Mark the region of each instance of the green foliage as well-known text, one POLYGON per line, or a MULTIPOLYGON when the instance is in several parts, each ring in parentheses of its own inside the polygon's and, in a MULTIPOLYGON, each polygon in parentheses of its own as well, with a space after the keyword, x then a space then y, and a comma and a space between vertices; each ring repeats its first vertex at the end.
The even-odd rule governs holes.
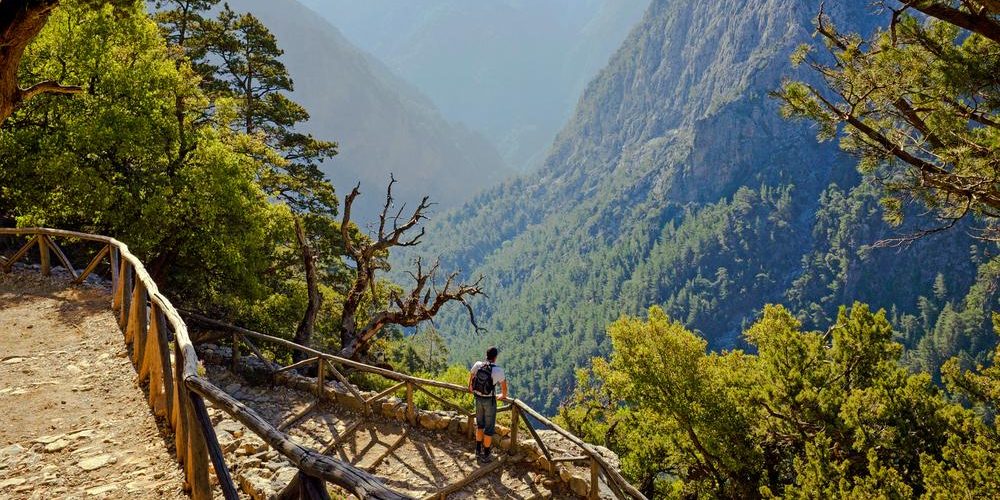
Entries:
POLYGON ((993 90, 1000 82, 1000 43, 976 26, 996 26, 1000 17, 995 8, 968 7, 969 11, 954 17, 940 13, 952 9, 953 1, 929 1, 909 10, 905 8, 893 15, 891 24, 866 37, 851 33, 841 33, 822 12, 816 22, 821 40, 826 44, 826 52, 820 56, 801 49, 792 55, 792 62, 810 65, 823 84, 817 86, 801 81, 787 81, 776 95, 781 99, 785 117, 809 120, 818 125, 820 140, 834 139, 842 128, 841 147, 861 157, 858 170, 882 183, 889 193, 884 202, 889 222, 901 222, 904 202, 915 201, 935 211, 946 225, 968 215, 983 215, 992 227, 1000 202, 997 180, 999 132, 998 101, 993 90), (917 18, 916 9, 931 15, 917 18), (962 17, 973 19, 966 23, 955 20, 962 17))
MULTIPOLYGON (((950 478, 960 480, 971 496, 981 496, 997 486, 993 472, 998 450, 994 431, 969 411, 950 401, 926 374, 910 374, 899 362, 902 346, 893 341, 893 332, 883 310, 873 314, 864 304, 842 309, 826 332, 803 331, 798 320, 784 307, 770 305, 744 335, 757 355, 735 351, 719 354, 706 352, 706 341, 667 318, 660 308, 651 308, 647 321, 624 316, 608 329, 614 347, 609 362, 596 357, 590 370, 581 372, 577 392, 559 415, 572 429, 621 453, 624 471, 650 495, 739 497, 778 496, 797 498, 894 498, 941 494, 950 478)), ((984 378, 996 385, 991 373, 964 375, 984 378)))
MULTIPOLYGON (((333 186, 320 173, 316 164, 335 154, 335 145, 294 131, 309 114, 283 94, 292 88, 275 39, 257 19, 224 9, 217 21, 206 15, 216 1, 162 1, 153 21, 141 1, 127 6, 94 8, 87 2, 64 1, 27 52, 21 72, 25 80, 57 80, 85 87, 86 92, 76 96, 38 96, 16 113, 0 133, 0 218, 7 224, 54 226, 111 235, 127 243, 176 303, 228 321, 282 336, 291 336, 307 304, 301 259, 292 229, 295 217, 305 224, 310 244, 319 255, 317 265, 323 304, 317 319, 317 347, 339 348, 340 305, 353 272, 345 266, 333 186), (230 57, 235 49, 268 72, 256 72, 230 57), (248 120, 255 124, 252 130, 233 125, 248 120)), ((392 283, 379 282, 374 297, 365 297, 359 320, 365 320, 388 298, 392 283)), ((350 237, 366 238, 353 226, 350 237)))
POLYGON ((296 211, 314 214, 336 215, 336 200, 332 187, 318 168, 318 164, 335 155, 337 145, 294 130, 296 125, 307 120, 309 116, 305 108, 290 99, 285 93, 293 90, 292 81, 284 64, 279 59, 283 52, 278 46, 277 39, 259 19, 249 13, 237 14, 226 3, 215 21, 206 24, 207 53, 221 61, 212 86, 224 96, 232 96, 238 104, 237 118, 231 125, 249 135, 257 135, 282 156, 265 158, 265 163, 269 168, 261 173, 261 182, 268 194, 284 201, 296 211))
POLYGON ((78 229, 117 236, 148 264, 157 279, 168 281, 167 290, 186 290, 187 301, 210 299, 222 293, 251 299, 261 293, 259 278, 271 261, 271 241, 281 237, 288 212, 270 203, 256 181, 257 163, 238 151, 254 145, 251 139, 223 130, 204 128, 195 131, 200 146, 178 165, 178 137, 173 116, 175 95, 206 105, 199 91, 171 61, 154 23, 147 18, 140 3, 129 10, 93 9, 66 1, 26 53, 24 73, 40 78, 59 78, 85 86, 88 92, 70 99, 42 96, 19 111, 0 134, 3 218, 24 225, 44 225, 78 229))
MULTIPOLYGON (((407 336, 397 335, 396 338, 390 337, 383 340, 383 345, 376 350, 381 351, 382 361, 405 373, 420 373, 432 375, 439 374, 449 368, 447 363, 449 351, 445 340, 432 325, 428 325, 407 336)), ((459 384, 464 386, 464 381, 459 384)))
MULTIPOLYGON (((732 198, 709 204, 667 205, 639 204, 631 208, 609 192, 583 201, 579 212, 533 226, 487 259, 479 271, 490 277, 490 300, 476 302, 477 313, 489 331, 483 335, 467 333, 460 310, 443 316, 440 331, 448 338, 454 361, 471 362, 490 344, 501 345, 515 394, 551 413, 573 391, 574 367, 609 349, 603 329, 621 313, 637 314, 650 304, 657 304, 689 329, 703 334, 713 349, 741 347, 740 333, 767 302, 784 302, 808 328, 818 328, 835 320, 839 304, 857 299, 888 310, 900 341, 910 350, 934 331, 944 305, 934 301, 936 278, 943 269, 946 298, 957 306, 974 287, 983 297, 978 313, 969 312, 961 335, 973 340, 965 348, 973 357, 993 344, 988 328, 978 328, 997 304, 989 275, 976 273, 976 261, 993 245, 977 242, 965 233, 934 234, 917 241, 903 250, 873 247, 876 242, 891 237, 895 231, 881 222, 878 187, 865 182, 847 191, 833 184, 815 192, 793 186, 738 188, 732 198)), ((940 363, 958 351, 947 350, 924 365, 915 363, 916 355, 907 354, 907 363, 935 374, 940 363)), ((516 204, 496 211, 516 218, 516 204)), ((918 227, 911 217, 899 230, 906 232, 918 227)), ((491 223, 483 218, 462 222, 467 223, 491 223)), ((456 267, 471 267, 460 260, 456 267)))

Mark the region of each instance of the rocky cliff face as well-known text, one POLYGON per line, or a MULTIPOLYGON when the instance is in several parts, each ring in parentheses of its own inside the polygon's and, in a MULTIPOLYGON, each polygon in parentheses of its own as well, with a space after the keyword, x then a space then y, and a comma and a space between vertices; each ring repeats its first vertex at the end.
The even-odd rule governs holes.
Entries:
MULTIPOLYGON (((707 2, 656 0, 604 70, 587 86, 574 115, 558 137, 542 169, 494 188, 436 222, 423 253, 443 256, 447 266, 487 275, 490 298, 476 304, 487 335, 472 335, 460 310, 441 320, 440 327, 448 336, 457 361, 478 359, 487 344, 499 344, 515 386, 528 393, 532 403, 551 410, 572 390, 574 368, 609 350, 604 328, 622 314, 641 314, 649 305, 661 304, 671 316, 704 335, 715 348, 737 347, 742 326, 767 302, 785 302, 798 277, 814 271, 803 257, 813 248, 830 249, 829 232, 814 230, 823 192, 833 182, 848 190, 858 182, 852 161, 830 143, 818 144, 810 127, 780 119, 777 103, 767 95, 785 78, 809 78, 790 67, 789 56, 797 45, 811 41, 811 21, 820 6, 813 0, 730 0, 707 2)), ((868 1, 854 0, 828 10, 836 23, 864 32, 885 19, 867 14, 868 1)), ((857 291, 878 277, 871 267, 860 266, 831 280, 860 280, 857 291)), ((872 297, 860 293, 847 299, 878 300, 876 306, 892 307, 896 299, 912 309, 915 296, 872 297)), ((835 310, 836 304, 816 288, 808 298, 797 297, 799 303, 835 310)), ((874 210, 846 225, 882 225, 874 210)), ((843 215, 828 207, 834 219, 843 215)), ((861 259, 853 252, 844 259, 861 259)))

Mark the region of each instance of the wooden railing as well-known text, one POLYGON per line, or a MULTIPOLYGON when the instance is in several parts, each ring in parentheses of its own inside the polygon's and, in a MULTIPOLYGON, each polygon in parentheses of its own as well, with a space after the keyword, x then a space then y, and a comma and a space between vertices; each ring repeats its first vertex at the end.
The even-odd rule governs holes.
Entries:
MULTIPOLYGON (((289 460, 300 470, 295 482, 300 498, 327 498, 324 480, 336 484, 362 498, 395 499, 407 497, 391 490, 370 473, 326 455, 339 443, 336 439, 320 453, 293 442, 282 431, 314 408, 318 401, 276 427, 199 374, 198 357, 181 315, 161 293, 139 260, 121 242, 109 237, 68 231, 39 228, 0 229, 0 235, 31 237, 10 259, 0 259, 3 271, 8 273, 15 262, 25 257, 33 246, 38 246, 41 273, 48 275, 51 271, 50 252, 54 254, 79 284, 107 258, 110 265, 113 293, 112 303, 141 381, 149 381, 149 403, 156 414, 167 419, 174 432, 178 460, 183 466, 192 496, 198 500, 213 496, 208 474, 208 460, 212 463, 225 498, 238 498, 202 398, 236 419, 289 460), (52 237, 99 243, 103 245, 82 272, 77 272, 52 237), (172 355, 169 345, 172 339, 174 344, 172 355)), ((415 391, 420 391, 435 401, 465 417, 470 436, 474 431, 474 413, 432 392, 432 387, 468 396, 468 388, 451 383, 411 376, 322 352, 279 338, 185 312, 190 319, 227 331, 232 337, 232 363, 239 364, 243 345, 275 374, 316 365, 315 392, 322 397, 327 376, 333 376, 361 404, 363 413, 372 414, 373 405, 405 388, 406 420, 416 425, 415 391), (367 397, 343 374, 349 371, 375 374, 393 383, 386 389, 367 397), (310 357, 283 367, 266 358, 253 340, 272 343, 310 357)), ((646 499, 597 450, 539 413, 517 398, 497 410, 511 412, 510 441, 513 453, 526 446, 519 438, 519 429, 525 428, 545 459, 544 468, 555 474, 560 462, 590 464, 589 498, 598 498, 600 476, 618 498, 646 499), (556 456, 537 431, 538 424, 556 432, 579 449, 579 454, 556 456)), ((450 485, 427 497, 443 497, 503 463, 499 461, 476 471, 458 483, 450 485)))
MULTIPOLYGON (((367 414, 374 413, 373 404, 405 389, 406 419, 411 424, 416 424, 414 397, 417 390, 441 405, 465 416, 470 439, 474 430, 475 413, 434 393, 431 389, 442 389, 464 397, 470 395, 468 387, 446 382, 418 377, 374 366, 323 352, 280 338, 243 328, 186 311, 184 315, 201 324, 230 332, 234 365, 241 356, 241 345, 247 346, 252 354, 275 374, 312 366, 316 367, 317 393, 321 392, 327 372, 338 380, 362 405, 362 411, 367 414), (392 386, 366 398, 343 374, 349 370, 377 375, 390 381, 392 386), (308 358, 286 366, 281 366, 266 358, 254 340, 263 341, 305 354, 308 358)), ((511 399, 508 404, 498 408, 498 413, 511 411, 510 438, 514 452, 520 446, 519 431, 523 426, 546 459, 546 469, 555 474, 557 464, 564 462, 585 463, 590 465, 590 498, 596 498, 599 490, 599 476, 603 476, 607 485, 618 498, 646 499, 641 492, 632 485, 593 447, 539 413, 519 399, 511 399), (579 449, 579 455, 556 456, 539 434, 536 423, 557 433, 579 449)), ((279 428, 288 426, 312 411, 314 405, 309 405, 282 423, 279 428)))
POLYGON ((195 500, 212 499, 213 492, 209 479, 209 460, 213 466, 224 497, 228 500, 238 498, 237 490, 229 473, 204 403, 203 397, 241 422, 273 448, 290 460, 300 471, 298 478, 302 498, 328 498, 323 481, 329 481, 363 498, 400 499, 407 497, 391 490, 366 471, 298 445, 256 413, 215 386, 199 374, 198 358, 184 321, 166 297, 162 295, 142 264, 122 242, 106 236, 43 228, 0 228, 0 235, 31 237, 11 257, 0 261, 3 271, 7 272, 35 246, 39 250, 40 271, 47 276, 51 271, 51 255, 55 254, 77 283, 81 282, 107 258, 110 266, 113 292, 112 307, 115 311, 141 382, 149 381, 149 403, 155 414, 166 419, 174 432, 177 459, 185 471, 186 485, 195 500), (82 272, 78 272, 53 239, 57 237, 100 244, 101 248, 82 272))

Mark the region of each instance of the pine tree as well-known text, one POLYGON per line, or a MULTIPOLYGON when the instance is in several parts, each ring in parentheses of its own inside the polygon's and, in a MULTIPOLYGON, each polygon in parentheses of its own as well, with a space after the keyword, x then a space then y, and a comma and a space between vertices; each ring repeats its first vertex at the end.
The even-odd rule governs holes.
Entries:
POLYGON ((271 170, 261 173, 262 183, 271 195, 284 201, 296 212, 336 216, 337 204, 333 189, 317 166, 337 153, 337 143, 320 140, 296 130, 296 126, 308 120, 309 116, 305 109, 285 94, 293 90, 293 82, 280 58, 283 52, 278 46, 276 38, 259 19, 249 13, 237 14, 226 4, 220 13, 209 34, 209 51, 220 60, 218 79, 227 92, 238 102, 237 119, 232 126, 249 135, 260 135, 265 143, 280 154, 281 158, 266 158, 271 170))

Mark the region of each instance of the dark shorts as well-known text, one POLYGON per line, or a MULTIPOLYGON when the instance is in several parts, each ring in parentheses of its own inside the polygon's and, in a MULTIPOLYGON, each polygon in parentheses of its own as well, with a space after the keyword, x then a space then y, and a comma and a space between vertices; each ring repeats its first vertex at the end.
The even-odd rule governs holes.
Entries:
POLYGON ((496 397, 487 397, 475 396, 475 404, 477 428, 483 430, 484 434, 488 436, 493 436, 495 429, 495 425, 497 408, 496 397))

